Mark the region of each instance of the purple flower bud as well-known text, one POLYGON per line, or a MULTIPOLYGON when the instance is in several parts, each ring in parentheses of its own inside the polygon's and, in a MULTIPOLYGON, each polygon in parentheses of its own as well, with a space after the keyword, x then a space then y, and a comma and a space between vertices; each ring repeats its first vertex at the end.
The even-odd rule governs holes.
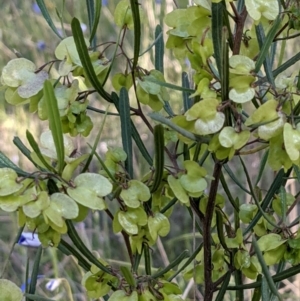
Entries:
POLYGON ((41 14, 41 11, 37 3, 34 2, 32 5, 32 9, 34 13, 39 14, 41 14))
POLYGON ((38 40, 36 44, 37 49, 41 51, 45 50, 46 47, 46 43, 42 40, 38 40))

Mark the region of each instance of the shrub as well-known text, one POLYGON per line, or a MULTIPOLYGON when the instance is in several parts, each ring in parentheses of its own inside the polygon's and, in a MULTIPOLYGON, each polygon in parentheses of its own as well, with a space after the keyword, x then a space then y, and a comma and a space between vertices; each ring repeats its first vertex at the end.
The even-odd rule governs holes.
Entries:
MULTIPOLYGON (((294 178, 300 180, 299 72, 283 73, 300 59, 299 53, 284 61, 287 42, 299 35, 299 15, 297 2, 248 0, 218 1, 194 0, 192 5, 185 8, 178 8, 167 14, 164 21, 168 27, 166 43, 161 26, 156 27, 154 43, 142 54, 140 44, 143 34, 142 25, 147 13, 143 9, 143 4, 133 0, 120 0, 115 8, 113 22, 120 30, 115 42, 102 41, 98 46, 95 33, 101 25, 101 1, 87 1, 89 24, 89 37, 85 39, 79 19, 73 18, 71 23, 72 35, 67 37, 56 29, 44 3, 40 0, 38 6, 45 19, 61 41, 56 48, 53 59, 41 66, 23 57, 11 59, 2 70, 1 80, 7 102, 13 105, 29 104, 29 113, 37 114, 41 120, 48 120, 49 130, 43 132, 39 141, 27 130, 26 134, 30 149, 17 138, 15 144, 37 169, 33 174, 17 166, 1 152, 0 187, 0 209, 17 213, 21 236, 24 227, 38 234, 41 245, 37 253, 29 287, 25 294, 27 300, 44 300, 35 293, 36 283, 43 247, 57 248, 66 255, 73 255, 84 272, 82 283, 89 298, 109 300, 168 300, 199 299, 202 291, 204 300, 223 300, 225 295, 235 290, 236 300, 243 300, 243 290, 254 289, 252 300, 281 298, 278 289, 283 280, 298 274, 300 257, 298 218, 291 220, 290 213, 297 207, 298 195, 287 190, 287 181, 294 178), (87 247, 77 231, 75 224, 85 220, 89 212, 104 211, 112 221, 111 225, 113 232, 122 234, 129 264, 113 266, 87 247), (190 212, 195 231, 201 235, 200 244, 195 239, 193 251, 184 250, 166 267, 154 270, 152 264, 152 249, 162 237, 168 235, 175 221, 169 217, 180 208, 178 204, 190 212), (109 148, 103 157, 96 152, 106 120, 111 113, 120 118, 122 148, 109 148), (88 153, 78 154, 74 148, 72 137, 89 136, 94 124, 88 113, 89 109, 101 113, 102 123, 88 153), (179 61, 186 72, 182 72, 182 85, 171 84, 164 79, 164 48, 172 49, 174 57, 170 59, 179 61), (147 70, 140 64, 140 57, 153 48, 155 52, 154 70, 147 70), (146 146, 140 135, 137 118, 143 121, 143 126, 153 139, 154 155, 146 146), (109 104, 104 112, 89 104, 90 95, 96 95, 100 102, 109 104), (183 289, 191 278, 196 282, 195 295, 183 296, 183 289), (182 92, 181 109, 177 109, 169 94, 173 90, 182 92), (273 171, 270 187, 262 187, 262 178, 270 177, 269 166, 273 171), (140 166, 134 166, 134 156, 137 151, 144 158, 140 166), (133 53, 129 53, 124 45, 126 39, 133 42, 133 53), (98 172, 92 172, 89 167, 94 160, 101 166, 98 172), (145 170, 146 165, 149 171, 141 177, 139 170, 145 170), (251 165, 258 157, 260 162, 258 167, 251 165), (141 268, 142 258, 146 266, 141 268)), ((7 280, 0 280, 0 286, 11 286, 5 293, 5 300, 22 300, 20 289, 7 280)))

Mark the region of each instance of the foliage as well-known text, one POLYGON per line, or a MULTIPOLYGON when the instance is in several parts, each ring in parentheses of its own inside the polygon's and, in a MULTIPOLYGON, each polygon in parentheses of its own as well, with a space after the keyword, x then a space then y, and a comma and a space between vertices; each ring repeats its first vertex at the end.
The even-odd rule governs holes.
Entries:
MULTIPOLYGON (((13 105, 29 105, 29 112, 48 122, 49 129, 42 134, 38 141, 28 130, 26 136, 31 149, 19 142, 17 146, 37 169, 32 173, 21 169, 0 152, 0 208, 7 212, 16 212, 21 233, 24 227, 37 233, 43 247, 57 248, 66 255, 73 255, 84 272, 82 283, 89 298, 109 300, 183 300, 183 284, 193 278, 200 291, 204 291, 204 300, 222 300, 230 290, 236 290, 236 299, 243 300, 243 290, 256 288, 252 300, 281 298, 277 288, 281 281, 299 273, 299 235, 298 220, 289 220, 289 215, 298 202, 298 194, 290 194, 285 187, 289 178, 300 180, 299 72, 287 75, 282 73, 300 59, 299 53, 283 63, 283 54, 286 41, 299 35, 299 20, 297 2, 249 0, 221 1, 194 0, 191 6, 175 9, 166 16, 164 21, 168 28, 165 45, 161 26, 157 25, 154 43, 143 53, 140 46, 146 14, 142 5, 133 0, 120 0, 115 8, 114 22, 120 31, 115 42, 101 41, 99 46, 95 35, 97 27, 101 27, 101 1, 86 1, 91 35, 85 39, 79 20, 74 17, 71 22, 72 36, 58 33, 43 0, 38 0, 38 5, 46 21, 61 40, 55 50, 53 59, 39 67, 26 58, 18 57, 7 62, 0 75, 6 101, 13 105), (85 220, 88 213, 102 210, 111 218, 113 233, 121 233, 130 265, 113 267, 87 247, 77 231, 75 224, 85 220), (153 271, 151 250, 172 228, 170 217, 180 204, 191 213, 195 229, 201 236, 201 243, 190 252, 185 250, 166 267, 153 271), (116 114, 120 118, 122 147, 109 149, 103 159, 96 151, 108 114, 116 114), (188 61, 192 77, 189 82, 183 72, 183 84, 179 86, 166 82, 164 75, 164 47, 172 50, 184 70, 188 61), (88 113, 91 109, 102 114, 102 124, 89 154, 77 154, 72 137, 89 136, 94 124, 88 113), (148 150, 137 131, 138 117, 153 135, 154 156, 148 150), (134 166, 134 142, 150 171, 140 177, 134 166), (140 63, 140 58, 153 47, 155 51, 154 69, 146 70, 140 63), (262 159, 255 180, 252 179, 253 169, 245 164, 259 151, 262 159), (267 165, 271 167, 275 175, 271 185, 267 190, 260 186, 262 177, 267 171, 267 165), (230 162, 237 157, 246 179, 246 184, 230 170, 230 162), (182 109, 176 110, 169 95, 170 90, 182 91, 182 109), (90 95, 97 95, 99 101, 109 104, 106 111, 98 110, 89 104, 90 95), (225 172, 243 194, 243 198, 236 197, 225 177, 225 172), (98 172, 89 171, 93 159, 102 166, 98 172), (133 53, 129 53, 124 45, 127 40, 133 41, 133 53), (114 71, 117 64, 123 67, 122 73, 114 71), (275 47, 281 43, 282 48, 278 54, 275 47), (144 271, 140 268, 142 257, 145 263, 144 271), (278 270, 273 277, 269 271, 274 268, 278 270), (110 80, 114 91, 107 88, 110 80), (254 282, 245 284, 247 278, 254 282)), ((42 252, 39 247, 31 277, 31 283, 25 294, 27 300, 46 300, 34 294, 42 252)), ((20 290, 11 282, 2 279, 0 284, 11 286, 11 291, 20 299, 20 290)))

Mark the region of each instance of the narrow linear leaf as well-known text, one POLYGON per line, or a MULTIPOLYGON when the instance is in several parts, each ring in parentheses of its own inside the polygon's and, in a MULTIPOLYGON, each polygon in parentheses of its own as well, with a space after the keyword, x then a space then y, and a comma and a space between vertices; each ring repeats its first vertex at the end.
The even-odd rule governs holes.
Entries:
POLYGON ((272 221, 270 219, 266 214, 265 212, 262 208, 257 198, 255 191, 254 191, 252 183, 248 172, 246 166, 243 161, 241 157, 239 157, 241 163, 245 174, 246 176, 247 181, 251 194, 252 197, 258 209, 261 214, 266 220, 267 222, 275 228, 278 228, 278 225, 272 221))
POLYGON ((256 34, 260 49, 259 55, 255 66, 255 72, 258 73, 263 63, 264 67, 268 81, 273 85, 275 85, 274 81, 274 77, 272 71, 272 67, 269 52, 275 36, 281 23, 281 19, 282 18, 278 17, 277 18, 273 23, 273 25, 271 29, 268 33, 266 37, 265 36, 264 30, 262 25, 260 24, 255 27, 256 31, 256 34))
POLYGON ((196 91, 193 89, 183 87, 168 83, 157 80, 153 78, 147 78, 147 81, 155 83, 161 86, 169 88, 173 90, 183 91, 191 93, 193 93, 196 91))
POLYGON ((122 33, 124 29, 122 27, 119 31, 118 37, 116 43, 112 56, 110 59, 110 64, 108 70, 107 69, 105 77, 102 83, 102 86, 104 86, 108 79, 111 72, 112 68, 114 65, 115 59, 117 55, 117 51, 118 51, 122 34, 122 33))
POLYGON ((149 249, 150 249, 149 245, 147 244, 143 244, 144 255, 145 267, 145 271, 146 275, 150 275, 152 274, 151 267, 152 263, 151 265, 151 254, 149 249))
POLYGON ((236 202, 233 197, 231 193, 227 183, 224 176, 223 172, 221 172, 220 179, 220 181, 225 192, 228 198, 228 199, 235 210, 235 212, 239 212, 239 208, 236 203, 236 202))
POLYGON ((77 18, 73 18, 71 25, 72 30, 72 34, 73 34, 76 47, 83 67, 86 73, 89 80, 93 86, 99 94, 101 96, 106 100, 109 102, 112 102, 110 95, 103 89, 103 87, 99 81, 97 77, 90 59, 87 47, 86 46, 83 34, 81 29, 79 20, 77 18))
POLYGON ((297 178, 299 184, 300 182, 300 170, 298 166, 294 164, 293 167, 293 169, 297 178))
POLYGON ((138 61, 140 49, 141 29, 141 25, 139 9, 139 5, 138 1, 134 0, 130 0, 130 3, 132 12, 134 27, 134 53, 132 70, 134 71, 136 68, 138 61))
MULTIPOLYGON (((131 119, 131 131, 132 137, 134 140, 136 144, 142 155, 149 165, 152 166, 153 164, 153 160, 143 142, 141 139, 140 135, 137 130, 134 124, 131 119)), ((115 105, 118 112, 119 112, 120 108, 119 107, 119 98, 117 94, 113 92, 112 95, 112 99, 115 105)))
POLYGON ((86 246, 81 239, 78 234, 71 220, 66 220, 66 222, 68 229, 68 234, 71 240, 75 246, 90 262, 94 264, 100 269, 104 272, 113 275, 113 272, 108 268, 101 263, 86 246))
MULTIPOLYGON (((28 256, 26 263, 25 279, 25 292, 28 293, 29 291, 29 283, 30 285, 29 280, 29 258, 28 256)), ((25 301, 30 301, 30 299, 28 298, 26 298, 25 301)))
POLYGON ((264 154, 262 158, 261 159, 259 168, 257 178, 255 182, 255 186, 257 186, 259 182, 260 181, 263 174, 263 172, 265 168, 267 161, 269 153, 269 150, 267 150, 264 154))
POLYGON ((83 169, 82 168, 82 173, 83 173, 87 171, 89 166, 96 151, 98 144, 100 140, 101 135, 106 121, 107 116, 108 108, 107 108, 106 112, 100 126, 100 128, 96 137, 94 141, 94 143, 91 149, 91 152, 89 156, 83 169))
POLYGON ((222 211, 218 208, 217 207, 215 211, 216 213, 216 222, 218 237, 220 241, 220 243, 225 250, 229 250, 228 249, 225 239, 223 228, 223 216, 222 211))
POLYGON ((270 292, 269 288, 268 283, 265 277, 262 278, 261 291, 261 300, 264 301, 269 301, 270 296, 270 292))
POLYGON ((226 276, 224 280, 217 296, 216 297, 215 301, 223 301, 224 299, 225 294, 230 281, 231 275, 230 271, 229 270, 226 274, 226 276))
POLYGON ((53 299, 49 299, 41 296, 30 294, 25 294, 23 295, 31 300, 38 301, 56 301, 53 299))
POLYGON ((164 128, 161 124, 154 126, 154 132, 153 130, 154 137, 154 141, 155 161, 155 170, 153 184, 151 189, 151 193, 154 193, 158 188, 161 183, 163 175, 164 165, 164 128))
POLYGON ((286 213, 288 212, 286 212, 287 207, 286 192, 285 188, 282 185, 280 188, 280 201, 281 205, 282 219, 284 226, 286 223, 286 216, 287 218, 286 213))
MULTIPOLYGON (((189 97, 191 94, 190 92, 186 91, 182 91, 183 101, 184 112, 185 112, 190 109, 193 104, 193 100, 189 97)), ((183 72, 182 75, 181 80, 182 78, 182 87, 186 89, 189 89, 190 87, 189 79, 188 78, 188 74, 185 72, 183 72)))
POLYGON ((163 75, 164 71, 164 40, 162 32, 162 27, 159 25, 157 25, 155 31, 155 42, 156 40, 155 47, 155 69, 160 71, 163 75))
POLYGON ((162 276, 167 273, 167 272, 175 267, 186 258, 189 257, 189 252, 188 250, 184 250, 177 258, 166 267, 152 275, 152 278, 155 279, 156 279, 162 276))
POLYGON ((60 116, 58 107, 58 103, 55 95, 53 86, 49 80, 46 80, 44 84, 43 92, 46 105, 48 114, 49 123, 49 127, 51 131, 53 138, 57 155, 58 163, 58 171, 60 175, 65 165, 64 158, 65 155, 64 150, 64 145, 63 134, 60 116))
MULTIPOLYGON (((160 34, 146 49, 139 54, 139 57, 143 56, 145 54, 151 50, 156 44, 160 38, 160 34)), ((163 33, 162 31, 161 36, 163 33)))
POLYGON ((234 182, 245 192, 250 195, 251 195, 251 192, 244 187, 240 181, 234 174, 234 173, 230 168, 228 164, 224 164, 223 166, 227 173, 234 182))
POLYGON ((0 168, 7 167, 12 169, 16 171, 19 176, 23 176, 28 177, 29 175, 30 174, 26 172, 21 169, 8 158, 0 151, 0 168))
POLYGON ((137 286, 136 285, 136 282, 133 276, 128 267, 124 266, 122 266, 121 265, 120 270, 128 284, 133 287, 137 286))
POLYGON ((227 39, 228 32, 226 27, 223 27, 221 32, 222 34, 221 39, 222 37, 221 50, 221 70, 219 70, 221 78, 221 88, 222 86, 221 95, 222 101, 225 101, 229 99, 229 95, 228 97, 229 91, 229 53, 227 39))
POLYGON ((47 163, 39 148, 39 147, 34 138, 32 134, 27 130, 26 131, 26 137, 28 141, 34 152, 35 152, 37 156, 46 168, 51 171, 55 172, 55 170, 52 166, 47 163))
POLYGON ((14 137, 13 142, 25 157, 33 163, 33 162, 30 156, 30 151, 24 144, 20 139, 19 137, 14 137))
POLYGON ((78 264, 82 267, 87 271, 89 271, 91 267, 91 263, 90 265, 85 258, 74 248, 65 241, 62 238, 58 246, 58 249, 67 256, 72 255, 78 260, 78 264))
POLYGON ((125 167, 131 179, 132 177, 133 179, 133 156, 131 135, 131 126, 130 109, 130 105, 129 101, 128 92, 123 86, 120 91, 119 111, 120 115, 121 129, 122 144, 125 152, 126 152, 127 156, 127 158, 125 162, 125 167))
MULTIPOLYGON (((269 31, 266 37, 264 37, 264 31, 262 26, 260 23, 256 28, 256 32, 257 38, 259 42, 260 50, 255 66, 255 72, 258 73, 262 65, 266 58, 270 59, 269 58, 269 51, 270 47, 273 42, 275 36, 281 23, 281 18, 278 16, 274 22, 272 27, 269 31)), ((271 63, 270 66, 271 68, 271 63)))
POLYGON ((37 0, 36 2, 38 5, 40 9, 43 16, 50 27, 55 34, 61 39, 63 39, 63 38, 59 33, 59 32, 55 26, 50 15, 46 6, 44 2, 44 0, 37 0))
MULTIPOLYGON (((258 287, 254 289, 253 295, 251 301, 260 301, 261 299, 261 287, 258 287)), ((262 276, 260 273, 257 277, 257 281, 261 281, 262 277, 262 276)))
POLYGON ((268 284, 270 290, 273 294, 277 296, 279 300, 283 300, 278 292, 273 279, 267 266, 263 257, 263 255, 258 245, 255 237, 253 235, 252 237, 252 243, 256 253, 258 259, 260 263, 262 268, 262 272, 268 284))
MULTIPOLYGON (((261 204, 261 209, 264 210, 268 207, 274 196, 278 191, 279 190, 281 185, 283 185, 284 181, 284 177, 290 173, 290 170, 285 174, 282 168, 277 174, 269 189, 268 189, 264 199, 261 204)), ((260 209, 256 214, 255 216, 249 224, 247 228, 244 230, 243 235, 245 235, 250 232, 257 223, 262 215, 260 209)))
POLYGON ((93 18, 92 20, 89 19, 90 31, 90 38, 89 40, 92 46, 95 47, 96 45, 96 33, 98 25, 99 25, 101 12, 102 4, 102 0, 95 0, 96 2, 96 7, 94 7, 94 0, 87 0, 87 2, 88 4, 93 3, 91 4, 93 7, 93 11, 91 11, 93 18))
POLYGON ((35 258, 33 268, 32 270, 30 283, 29 290, 29 294, 34 294, 36 289, 36 287, 39 271, 39 267, 43 250, 42 246, 40 246, 37 250, 36 255, 35 253, 35 258))
MULTIPOLYGON (((8 263, 10 262, 10 258, 13 252, 15 246, 18 242, 19 241, 24 229, 25 225, 21 227, 20 227, 16 236, 10 249, 9 253, 5 253, 7 254, 7 257, 5 261, 2 265, 2 269, 0 275, 0 279, 2 279, 6 268, 8 263)), ((2 259, 3 261, 3 256, 2 259)))
MULTIPOLYGON (((104 162, 100 156, 95 152, 94 154, 99 162, 101 166, 113 183, 118 184, 118 182, 106 166, 104 162)), ((92 146, 88 144, 88 145, 92 150, 92 146)))
MULTIPOLYGON (((287 279, 296 275, 300 273, 300 265, 297 265, 278 273, 273 276, 272 276, 274 283, 279 282, 285 279, 287 279)), ((227 290, 241 290, 257 288, 261 286, 261 281, 257 281, 249 284, 234 286, 228 286, 227 290)))
POLYGON ((170 120, 166 118, 160 114, 156 113, 149 113, 148 116, 152 119, 166 125, 185 137, 190 139, 194 141, 199 141, 208 142, 208 139, 202 137, 198 137, 192 133, 186 130, 175 124, 170 120))
POLYGON ((194 251, 184 264, 171 276, 167 279, 171 282, 177 275, 179 275, 181 271, 182 271, 194 260, 201 250, 203 246, 203 241, 194 251))
MULTIPOLYGON (((86 0, 86 4, 88 16, 88 21, 90 33, 92 31, 92 27, 94 22, 95 14, 95 9, 94 0, 86 0)), ((91 42, 92 38, 91 40, 90 38, 90 44, 91 42)))
POLYGON ((223 18, 223 1, 222 1, 218 3, 212 3, 211 11, 212 23, 212 39, 214 51, 214 55, 216 60, 217 67, 220 75, 223 73, 222 70, 222 38, 223 18))
POLYGON ((284 71, 295 64, 297 62, 300 60, 300 52, 298 53, 294 56, 288 60, 279 67, 274 70, 273 73, 274 78, 276 78, 276 76, 284 71))

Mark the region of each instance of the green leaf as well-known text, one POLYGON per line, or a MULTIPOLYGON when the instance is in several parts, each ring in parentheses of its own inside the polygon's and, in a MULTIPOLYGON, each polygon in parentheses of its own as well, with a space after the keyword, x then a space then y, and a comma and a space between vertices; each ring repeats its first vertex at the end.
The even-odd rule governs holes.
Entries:
POLYGON ((134 26, 134 54, 133 61, 132 70, 135 71, 138 61, 140 48, 141 34, 141 24, 139 6, 140 4, 135 0, 130 0, 130 2, 132 13, 133 20, 134 26))
POLYGON ((70 197, 80 204, 91 209, 96 210, 102 210, 106 209, 106 205, 103 197, 111 193, 112 189, 112 185, 107 178, 101 175, 93 173, 84 173, 77 176, 74 181, 75 188, 69 187, 67 191, 70 197))
POLYGON ((162 86, 163 87, 169 88, 173 90, 176 90, 185 92, 194 93, 195 91, 196 90, 184 87, 179 86, 172 84, 157 80, 158 79, 151 78, 147 78, 147 81, 150 81, 157 84, 158 85, 162 86))
POLYGON ((227 173, 230 177, 242 190, 246 192, 246 193, 251 195, 251 192, 245 188, 243 184, 241 182, 235 175, 234 173, 230 168, 228 164, 224 164, 223 166, 227 173))
POLYGON ((22 176, 29 177, 29 174, 21 169, 16 165, 0 151, 0 168, 1 168, 5 167, 13 169, 18 175, 22 176))
POLYGON ((30 294, 34 294, 36 289, 37 282, 39 271, 39 267, 43 250, 42 246, 40 246, 37 250, 36 255, 35 253, 35 258, 33 267, 31 275, 30 286, 29 284, 29 289, 28 293, 30 294))
POLYGON ((212 3, 211 11, 212 21, 211 20, 212 28, 212 38, 214 50, 215 60, 216 58, 217 67, 220 75, 223 74, 222 69, 222 39, 223 19, 223 15, 224 5, 222 0, 221 2, 217 3, 212 3))
POLYGON ((188 250, 184 250, 177 258, 166 267, 152 275, 152 279, 155 279, 159 278, 165 274, 176 266, 180 264, 185 258, 190 257, 189 255, 189 251, 188 250))
MULTIPOLYGON (((93 16, 93 23, 90 36, 90 41, 91 45, 93 40, 94 40, 97 29, 100 19, 101 10, 102 6, 102 1, 100 0, 96 0, 96 4, 95 13, 93 16)), ((92 2, 95 0, 91 0, 88 2, 92 2)))
POLYGON ((274 70, 273 73, 274 78, 281 73, 290 67, 294 65, 296 65, 294 64, 300 60, 300 53, 297 53, 297 54, 293 56, 293 57, 288 60, 283 64, 274 70))
POLYGON ((65 154, 64 143, 62 128, 60 116, 58 108, 58 105, 53 86, 48 79, 44 84, 43 92, 48 114, 49 122, 49 127, 51 131, 56 151, 58 163, 58 173, 61 174, 65 164, 64 159, 65 154))
POLYGON ((129 267, 124 266, 121 266, 120 268, 121 272, 123 275, 125 279, 130 286, 134 287, 136 286, 136 282, 132 274, 128 268, 129 267))
POLYGON ((160 213, 155 213, 153 217, 151 216, 149 216, 148 220, 148 224, 149 232, 153 240, 156 241, 159 235, 163 237, 165 236, 169 233, 170 229, 170 223, 167 217, 164 215, 160 213))
POLYGON ((68 229, 68 234, 71 240, 76 247, 89 261, 95 265, 104 272, 110 274, 108 275, 113 275, 113 272, 108 268, 101 263, 86 246, 80 238, 71 220, 66 220, 66 222, 68 229))
POLYGON ((159 25, 157 25, 155 31, 155 41, 156 39, 155 48, 155 69, 160 71, 163 75, 164 71, 164 41, 162 27, 159 25))
POLYGON ((3 301, 20 301, 23 299, 23 295, 21 289, 14 283, 9 280, 5 279, 0 279, 0 283, 1 299, 3 301))
MULTIPOLYGON (((134 140, 141 153, 150 166, 154 165, 153 164, 153 160, 143 142, 141 139, 140 135, 137 130, 134 124, 131 119, 131 133, 134 140)), ((113 92, 112 94, 112 98, 117 110, 120 111, 119 106, 119 99, 116 93, 113 92)))
MULTIPOLYGON (((193 104, 193 102, 191 98, 190 97, 191 93, 190 93, 186 91, 182 91, 183 101, 184 113, 188 110, 190 109, 193 104)), ((186 72, 183 72, 182 75, 181 80, 182 78, 182 87, 185 88, 189 89, 190 85, 188 75, 186 72)))
POLYGON ((266 279, 268 283, 270 289, 273 294, 278 297, 278 299, 282 301, 282 299, 275 285, 274 281, 266 264, 261 251, 257 242, 256 241, 255 237, 253 235, 252 239, 252 243, 254 248, 257 255, 257 257, 260 263, 262 268, 262 272, 266 279))
POLYGON ((110 96, 103 88, 103 87, 99 81, 93 67, 84 38, 83 34, 81 29, 79 20, 75 18, 73 18, 71 25, 75 43, 83 68, 86 73, 89 80, 93 86, 99 94, 101 96, 106 100, 109 102, 113 102, 110 96))
POLYGON ((44 166, 49 170, 55 172, 55 169, 47 163, 47 162, 41 152, 40 149, 33 136, 27 129, 26 131, 26 136, 29 143, 35 153, 44 166))
POLYGON ((130 180, 127 184, 128 187, 122 189, 120 196, 124 201, 127 206, 131 208, 137 208, 142 204, 139 202, 145 202, 149 200, 151 196, 148 186, 147 186, 143 183, 137 180, 130 180))
MULTIPOLYGON (((290 173, 285 174, 283 169, 280 169, 272 183, 270 188, 268 189, 264 199, 261 205, 261 209, 264 210, 268 207, 274 196, 278 191, 284 180, 284 176, 285 177, 290 173)), ((262 216, 262 212, 263 211, 259 210, 258 211, 253 219, 246 229, 245 228, 244 235, 245 235, 253 229, 253 228, 257 223, 261 217, 262 216)))
POLYGON ((261 237, 257 242, 258 247, 259 247, 262 252, 265 252, 276 249, 280 246, 286 242, 286 240, 282 238, 279 234, 271 233, 270 233, 261 237))
POLYGON ((199 140, 197 136, 181 127, 175 124, 171 121, 160 114, 158 113, 149 113, 148 116, 152 119, 166 125, 185 137, 190 139, 193 141, 197 141, 199 140))
POLYGON ((257 37, 260 47, 260 51, 257 59, 256 62, 254 72, 258 73, 260 69, 262 64, 264 63, 265 70, 267 78, 268 78, 269 82, 275 85, 274 80, 273 74, 271 68, 272 68, 269 56, 269 50, 277 33, 282 20, 280 16, 278 16, 274 22, 273 21, 272 27, 269 31, 266 37, 264 37, 264 31, 262 26, 260 23, 256 28, 256 33, 257 37))
POLYGON ((25 297, 28 297, 29 300, 38 301, 55 301, 54 299, 50 299, 40 296, 31 294, 27 294, 26 292, 25 297))
POLYGON ((164 167, 164 128, 161 124, 154 126, 154 132, 153 130, 154 138, 154 145, 155 157, 154 155, 155 161, 155 170, 153 182, 151 189, 151 193, 154 193, 158 188, 161 183, 163 175, 164 167))
POLYGON ((119 112, 120 113, 121 129, 122 144, 125 152, 126 152, 127 156, 127 158, 125 162, 125 166, 126 170, 131 178, 133 178, 133 159, 132 142, 131 138, 132 134, 131 131, 132 127, 131 126, 130 109, 130 105, 129 101, 128 92, 123 86, 120 91, 119 112))
POLYGON ((51 18, 51 17, 44 2, 44 0, 38 0, 36 1, 40 9, 43 16, 50 27, 57 36, 61 39, 63 39, 63 38, 59 33, 51 18))

